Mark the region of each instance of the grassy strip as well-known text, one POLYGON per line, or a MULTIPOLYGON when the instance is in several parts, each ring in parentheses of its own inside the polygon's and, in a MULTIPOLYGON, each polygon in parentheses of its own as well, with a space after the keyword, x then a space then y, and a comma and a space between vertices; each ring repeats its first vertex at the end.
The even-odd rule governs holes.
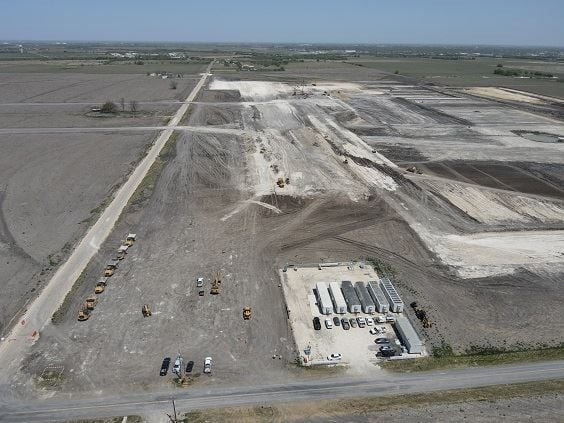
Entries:
MULTIPOLYGON (((124 416, 117 416, 119 417, 114 417, 95 419, 84 419, 67 421, 64 423, 122 423, 124 416)), ((142 423, 144 420, 139 416, 127 416, 127 423, 142 423)))
POLYGON ((498 352, 456 355, 452 354, 448 354, 436 356, 425 357, 413 360, 399 360, 387 361, 381 364, 384 369, 399 372, 422 371, 461 367, 469 367, 508 364, 517 362, 555 360, 560 359, 564 359, 564 346, 544 349, 516 351, 498 352))
POLYGON ((134 205, 138 205, 150 197, 155 186, 157 180, 162 170, 168 161, 175 157, 176 153, 176 142, 180 133, 179 131, 174 131, 161 150, 148 172, 131 197, 127 207, 134 205))
POLYGON ((300 402, 284 404, 273 406, 249 407, 238 407, 193 411, 187 414, 183 421, 193 423, 235 421, 252 422, 305 421, 317 418, 332 419, 336 417, 366 416, 368 414, 410 407, 423 407, 442 404, 450 404, 474 401, 492 401, 520 397, 525 397, 564 392, 564 380, 550 380, 545 381, 464 389, 450 390, 416 394, 343 400, 320 400, 313 402, 300 402))
POLYGON ((52 316, 51 320, 54 325, 58 324, 62 322, 64 317, 67 313, 69 309, 75 294, 79 288, 84 282, 86 278, 86 268, 83 271, 74 283, 72 287, 65 297, 60 307, 56 310, 52 316))

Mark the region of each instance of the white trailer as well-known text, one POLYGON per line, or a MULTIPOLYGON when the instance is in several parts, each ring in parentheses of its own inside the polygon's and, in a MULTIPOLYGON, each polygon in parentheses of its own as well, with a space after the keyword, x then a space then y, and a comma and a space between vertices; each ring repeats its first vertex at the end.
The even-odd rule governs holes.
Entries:
POLYGON ((329 285, 329 292, 333 301, 335 313, 342 314, 347 313, 347 305, 343 296, 338 282, 331 282, 329 285))
POLYGON ((316 292, 318 303, 319 308, 321 313, 327 315, 333 313, 333 307, 330 295, 327 286, 324 282, 318 282, 316 285, 316 292))

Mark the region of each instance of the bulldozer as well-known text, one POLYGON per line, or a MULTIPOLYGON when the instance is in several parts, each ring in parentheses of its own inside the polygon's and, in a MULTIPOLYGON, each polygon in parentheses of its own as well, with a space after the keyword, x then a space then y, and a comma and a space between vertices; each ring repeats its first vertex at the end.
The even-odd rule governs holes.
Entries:
POLYGON ((136 239, 136 234, 129 233, 126 239, 123 244, 124 245, 128 247, 132 246, 134 243, 136 239))
POLYGON ((153 314, 152 313, 150 306, 148 304, 144 304, 142 308, 142 311, 143 317, 149 317, 153 314))
POLYGON ((243 308, 243 319, 246 320, 250 320, 251 316, 251 311, 252 313, 251 307, 247 306, 243 308))
POLYGON ((99 294, 103 292, 104 291, 107 284, 108 277, 101 277, 98 281, 95 287, 95 294, 99 294))
POLYGON ((107 263, 104 272, 104 276, 106 277, 110 277, 114 274, 117 267, 118 266, 117 261, 111 261, 107 263))
POLYGON ((282 177, 278 178, 277 182, 276 182, 278 187, 280 188, 284 188, 285 184, 284 178, 280 178, 282 177))
POLYGON ((89 310, 93 310, 95 307, 97 303, 97 297, 94 295, 92 295, 88 297, 85 302, 85 307, 89 310))
POLYGON ((210 292, 212 295, 216 295, 219 294, 219 290, 221 283, 221 272, 217 271, 219 272, 216 272, 214 282, 213 280, 212 287, 210 292))
POLYGON ((78 312, 78 321, 83 321, 88 320, 88 319, 90 316, 90 311, 84 306, 80 308, 78 312))

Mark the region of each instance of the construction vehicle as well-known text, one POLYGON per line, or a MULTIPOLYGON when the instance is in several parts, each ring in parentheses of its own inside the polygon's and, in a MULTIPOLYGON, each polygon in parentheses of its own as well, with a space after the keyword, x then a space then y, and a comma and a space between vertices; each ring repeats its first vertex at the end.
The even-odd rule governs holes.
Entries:
POLYGON ((129 247, 133 245, 136 239, 136 234, 129 233, 126 239, 123 244, 124 245, 129 247))
POLYGON ((410 305, 414 310, 416 317, 421 321, 424 328, 431 328, 433 324, 431 320, 428 317, 425 310, 419 306, 417 302, 412 302, 410 305))
POLYGON ((84 306, 80 308, 78 312, 78 321, 83 321, 88 320, 88 319, 90 316, 90 311, 84 306))
POLYGON ((247 306, 243 308, 243 319, 246 320, 250 320, 251 316, 251 311, 252 313, 251 307, 247 306))
POLYGON ((106 277, 110 277, 114 274, 116 269, 117 269, 118 263, 117 261, 111 261, 107 263, 105 268, 104 271, 104 276, 106 277))
POLYGON ((99 294, 103 292, 104 291, 107 284, 108 277, 101 277, 98 281, 95 287, 95 294, 99 294))
POLYGON ((221 272, 217 271, 219 272, 216 272, 214 282, 213 280, 212 287, 210 292, 212 295, 216 295, 219 294, 219 290, 221 283, 221 272))
POLYGON ((289 177, 286 177, 285 180, 285 184, 288 185, 290 184, 290 180, 289 177))
POLYGON ((152 312, 150 307, 148 304, 144 304, 142 308, 142 311, 143 317, 148 317, 152 316, 152 312))
POLYGON ((87 309, 92 310, 94 309, 97 303, 97 297, 94 295, 92 295, 88 297, 85 302, 85 305, 87 309))
POLYGON ((125 257, 127 253, 127 251, 129 247, 126 245, 122 245, 118 248, 116 258, 118 260, 123 260, 125 257))
POLYGON ((277 182, 276 182, 279 188, 284 188, 285 184, 284 179, 280 177, 281 178, 278 178, 277 182))

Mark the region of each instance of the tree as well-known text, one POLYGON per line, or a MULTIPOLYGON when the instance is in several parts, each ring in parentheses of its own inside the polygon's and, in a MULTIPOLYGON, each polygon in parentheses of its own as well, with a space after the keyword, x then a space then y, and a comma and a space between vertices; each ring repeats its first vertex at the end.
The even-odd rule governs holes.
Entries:
POLYGON ((174 90, 177 89, 177 82, 175 81, 170 81, 170 89, 174 90))
POLYGON ((395 70, 394 74, 399 74, 399 70, 395 70))
POLYGON ((110 101, 107 101, 101 106, 100 111, 102 113, 114 114, 117 112, 117 108, 116 104, 110 101))
POLYGON ((123 97, 120 99, 120 103, 122 111, 123 113, 125 110, 125 100, 123 97))
POLYGON ((138 102, 135 100, 131 100, 129 104, 130 104, 130 110, 133 114, 134 116, 138 109, 138 102))
POLYGON ((498 64, 497 65, 498 68, 502 68, 503 66, 504 65, 500 63, 498 64))

